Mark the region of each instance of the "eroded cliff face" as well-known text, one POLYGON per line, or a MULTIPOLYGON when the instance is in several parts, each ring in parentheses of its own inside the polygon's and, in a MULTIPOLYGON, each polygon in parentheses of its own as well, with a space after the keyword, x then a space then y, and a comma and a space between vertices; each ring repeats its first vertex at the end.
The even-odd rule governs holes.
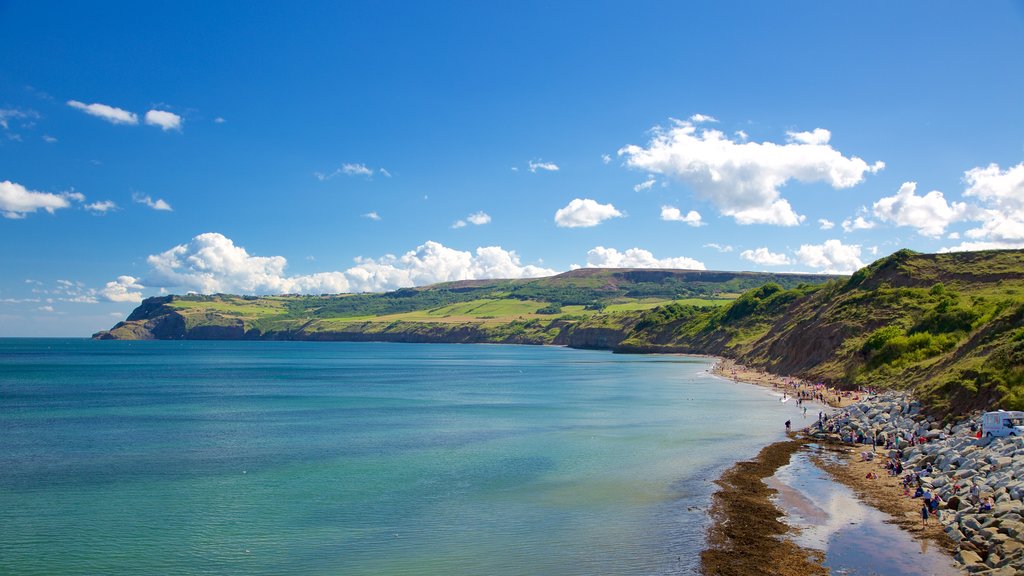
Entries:
MULTIPOLYGON (((152 340, 156 339, 175 340, 188 338, 185 319, 181 315, 172 311, 159 314, 151 318, 134 319, 130 316, 128 320, 120 322, 108 331, 102 331, 93 335, 94 339, 106 340, 110 339, 125 340, 152 340)), ((134 312, 132 316, 137 316, 134 312)))

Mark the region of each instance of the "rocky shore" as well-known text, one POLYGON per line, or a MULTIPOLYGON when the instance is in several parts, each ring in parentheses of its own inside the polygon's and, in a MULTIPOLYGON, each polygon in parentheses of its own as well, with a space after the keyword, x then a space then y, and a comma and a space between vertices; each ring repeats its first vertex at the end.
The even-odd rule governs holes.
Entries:
POLYGON ((808 436, 823 441, 857 446, 849 456, 861 466, 848 470, 869 471, 854 487, 860 492, 879 490, 869 501, 888 501, 889 506, 879 506, 891 514, 903 513, 902 525, 927 525, 918 511, 922 506, 922 497, 915 498, 919 485, 924 495, 938 496, 940 502, 937 520, 932 516, 927 520, 944 531, 947 546, 955 552, 955 558, 971 574, 1002 576, 1024 573, 1024 445, 1021 438, 979 438, 980 414, 975 413, 958 422, 943 424, 923 414, 919 404, 906 395, 886 393, 868 396, 844 408, 808 430, 808 436), (898 466, 899 473, 890 476, 890 469, 898 466))

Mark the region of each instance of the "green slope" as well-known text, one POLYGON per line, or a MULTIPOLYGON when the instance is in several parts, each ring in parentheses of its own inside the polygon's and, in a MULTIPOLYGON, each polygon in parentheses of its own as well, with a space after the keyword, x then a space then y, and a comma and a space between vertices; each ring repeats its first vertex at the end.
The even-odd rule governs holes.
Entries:
POLYGON ((744 290, 774 281, 786 286, 827 280, 828 276, 667 270, 585 269, 540 279, 452 282, 379 294, 352 294, 309 296, 281 296, 187 295, 146 299, 124 322, 95 337, 123 339, 139 338, 385 340, 414 341, 552 343, 609 347, 617 344, 643 311, 676 301, 710 308, 728 303, 744 290), (620 332, 616 338, 609 330, 620 332))
POLYGON ((621 351, 689 351, 723 355, 776 373, 797 375, 838 385, 913 389, 934 408, 948 413, 993 406, 1024 408, 1024 250, 927 255, 902 250, 857 272, 849 280, 789 289, 770 285, 746 293, 730 305, 714 311, 679 311, 674 315, 664 311, 662 320, 643 324, 619 345, 621 351))

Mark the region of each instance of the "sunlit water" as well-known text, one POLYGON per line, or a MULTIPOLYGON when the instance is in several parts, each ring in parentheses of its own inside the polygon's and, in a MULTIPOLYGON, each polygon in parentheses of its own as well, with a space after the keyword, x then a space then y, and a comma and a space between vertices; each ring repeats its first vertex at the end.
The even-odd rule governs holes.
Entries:
POLYGON ((435 574, 452 575, 693 573, 697 567, 714 480, 727 465, 782 437, 782 422, 797 412, 764 390, 710 377, 708 359, 673 356, 627 356, 550 347, 256 342, 136 342, 0 339, 0 574, 435 574))
POLYGON ((955 576, 962 573, 948 556, 925 540, 915 540, 911 534, 893 525, 887 515, 859 501, 850 488, 835 481, 811 462, 809 454, 803 451, 794 455, 789 464, 780 468, 768 484, 779 491, 776 501, 787 514, 787 522, 800 530, 792 538, 798 545, 827 552, 824 563, 837 576, 955 576))

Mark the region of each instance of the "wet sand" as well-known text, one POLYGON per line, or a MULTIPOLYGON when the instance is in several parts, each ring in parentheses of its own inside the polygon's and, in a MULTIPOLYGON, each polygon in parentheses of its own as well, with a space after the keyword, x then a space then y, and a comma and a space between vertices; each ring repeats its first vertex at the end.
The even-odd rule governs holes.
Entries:
POLYGON ((764 574, 782 576, 812 576, 829 574, 821 563, 824 557, 821 552, 802 547, 790 540, 781 538, 791 528, 779 520, 784 514, 772 501, 775 490, 765 483, 764 479, 773 475, 779 467, 788 463, 793 454, 802 447, 805 441, 794 439, 765 446, 754 460, 741 462, 729 470, 716 482, 722 489, 714 495, 711 512, 713 523, 708 535, 708 548, 701 553, 701 570, 704 575, 737 576, 764 574))
POLYGON ((781 467, 768 483, 778 490, 776 501, 787 514, 784 522, 797 529, 786 536, 802 547, 819 550, 825 553, 824 564, 833 574, 858 575, 914 576, 924 574, 935 576, 956 576, 963 573, 955 564, 951 557, 930 540, 915 539, 914 534, 891 522, 890 515, 864 503, 850 487, 836 481, 816 463, 829 461, 840 467, 835 456, 812 444, 795 454, 788 465, 781 467))
MULTIPOLYGON (((917 508, 916 501, 904 498, 884 483, 891 477, 880 474, 877 480, 866 480, 867 471, 876 471, 877 464, 858 462, 860 453, 847 447, 824 447, 812 444, 794 434, 790 440, 765 447, 754 461, 737 463, 717 481, 721 489, 715 496, 707 548, 700 558, 703 575, 773 574, 787 576, 793 574, 887 574, 900 575, 929 574, 947 576, 966 573, 955 566, 948 552, 951 543, 936 522, 922 530, 919 517, 911 518, 909 507, 917 508)), ((728 360, 720 360, 712 373, 733 380, 778 389, 781 394, 815 390, 811 384, 746 368, 728 360)), ((857 396, 825 389, 825 400, 835 408, 856 402, 857 396)), ((811 423, 794 418, 795 428, 811 423)))

